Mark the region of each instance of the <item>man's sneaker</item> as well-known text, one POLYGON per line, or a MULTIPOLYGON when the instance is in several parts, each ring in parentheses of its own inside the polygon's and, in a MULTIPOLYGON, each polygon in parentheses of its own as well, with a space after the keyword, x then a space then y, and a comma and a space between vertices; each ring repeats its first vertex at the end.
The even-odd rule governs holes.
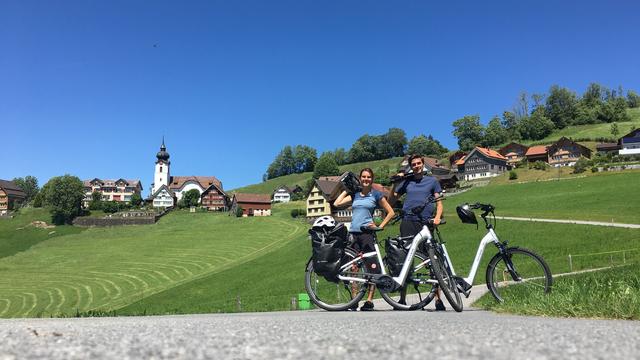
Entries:
POLYGON ((446 308, 443 303, 442 300, 438 299, 435 303, 435 310, 438 311, 446 311, 446 308))
POLYGON ((374 307, 374 305, 371 301, 367 301, 360 307, 360 311, 373 311, 374 307))
POLYGON ((348 311, 357 311, 358 309, 358 305, 357 303, 353 305, 346 310, 348 311))

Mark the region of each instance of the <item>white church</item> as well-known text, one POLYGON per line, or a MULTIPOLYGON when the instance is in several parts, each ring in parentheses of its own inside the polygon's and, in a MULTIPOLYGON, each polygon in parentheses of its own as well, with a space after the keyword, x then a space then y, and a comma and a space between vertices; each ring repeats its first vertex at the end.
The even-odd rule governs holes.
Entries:
POLYGON ((149 199, 152 201, 154 207, 174 207, 182 198, 184 193, 195 188, 200 194, 200 198, 199 202, 200 206, 209 210, 226 211, 228 208, 228 198, 226 194, 223 190, 222 183, 215 176, 171 176, 170 171, 170 155, 166 150, 164 137, 159 151, 156 156, 154 178, 154 182, 151 186, 151 194, 149 199))

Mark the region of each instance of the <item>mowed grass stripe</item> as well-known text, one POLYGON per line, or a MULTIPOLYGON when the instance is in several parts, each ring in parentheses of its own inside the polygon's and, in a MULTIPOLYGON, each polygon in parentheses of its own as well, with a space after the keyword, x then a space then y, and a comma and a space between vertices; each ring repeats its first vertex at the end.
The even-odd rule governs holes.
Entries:
POLYGON ((298 222, 285 221, 277 217, 240 219, 220 214, 195 214, 176 212, 166 216, 157 225, 116 228, 101 228, 89 229, 79 234, 60 237, 42 242, 27 251, 0 260, 0 274, 5 280, 0 286, 0 304, 4 305, 0 316, 45 316, 119 307, 128 303, 215 272, 231 268, 272 251, 303 231, 304 225, 298 222), (35 298, 20 300, 14 297, 18 291, 38 290, 35 298))

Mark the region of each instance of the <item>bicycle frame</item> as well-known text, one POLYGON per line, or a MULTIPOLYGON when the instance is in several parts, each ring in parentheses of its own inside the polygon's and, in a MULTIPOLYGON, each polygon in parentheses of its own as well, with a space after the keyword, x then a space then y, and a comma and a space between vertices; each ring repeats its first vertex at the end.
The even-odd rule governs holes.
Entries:
MULTIPOLYGON (((467 277, 462 279, 466 282, 471 285, 472 285, 485 249, 488 244, 493 243, 499 246, 501 244, 499 239, 493 228, 489 226, 487 233, 481 240, 471 268, 469 273, 467 277)), ((451 271, 453 275, 456 275, 452 262, 449 256, 445 245, 441 244, 446 258, 451 271)))
MULTIPOLYGON (((409 272, 409 268, 413 262, 413 258, 420 244, 424 242, 430 243, 433 237, 427 226, 423 226, 422 230, 413 237, 412 242, 400 273, 397 277, 392 277, 393 281, 400 286, 404 285, 404 283, 409 272)), ((378 264, 381 270, 381 274, 365 273, 367 275, 378 277, 383 275, 387 275, 378 243, 377 241, 374 243, 375 251, 362 254, 341 266, 340 272, 352 267, 353 264, 361 259, 372 257, 376 256, 378 264)), ((339 280, 350 281, 365 283, 370 281, 365 278, 361 278, 338 275, 339 280)), ((430 282, 437 283, 437 280, 427 280, 430 282)))

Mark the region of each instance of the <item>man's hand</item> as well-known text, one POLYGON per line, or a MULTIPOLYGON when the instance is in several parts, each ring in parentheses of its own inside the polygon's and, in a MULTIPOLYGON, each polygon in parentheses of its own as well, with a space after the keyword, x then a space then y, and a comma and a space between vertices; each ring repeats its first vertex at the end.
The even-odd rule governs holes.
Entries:
POLYGON ((440 224, 441 220, 439 217, 437 217, 433 219, 433 224, 437 226, 438 225, 440 224))

